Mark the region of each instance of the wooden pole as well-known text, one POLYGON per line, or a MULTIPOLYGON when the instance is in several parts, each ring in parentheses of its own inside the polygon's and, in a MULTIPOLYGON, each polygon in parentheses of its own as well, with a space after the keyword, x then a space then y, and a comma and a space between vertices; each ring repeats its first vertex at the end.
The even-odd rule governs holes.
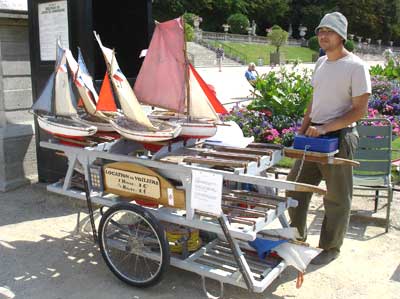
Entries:
POLYGON ((185 22, 183 16, 181 18, 182 22, 184 37, 184 43, 183 47, 185 63, 185 75, 186 95, 186 104, 187 112, 186 110, 187 116, 187 121, 189 122, 191 119, 190 112, 191 98, 190 93, 189 74, 189 61, 187 56, 186 33, 185 26, 185 22))

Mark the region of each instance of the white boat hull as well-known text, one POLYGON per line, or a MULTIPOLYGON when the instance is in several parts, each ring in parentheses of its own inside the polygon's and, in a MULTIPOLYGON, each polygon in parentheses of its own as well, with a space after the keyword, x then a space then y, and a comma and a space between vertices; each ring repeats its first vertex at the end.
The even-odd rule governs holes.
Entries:
POLYGON ((61 118, 56 118, 53 116, 37 116, 38 123, 41 128, 51 134, 64 137, 70 138, 74 138, 85 137, 93 135, 98 131, 96 127, 83 124, 77 122, 71 119, 61 118))
POLYGON ((213 123, 196 123, 186 122, 181 124, 182 128, 181 132, 179 136, 181 137, 188 138, 207 138, 215 135, 217 131, 217 126, 213 123))
POLYGON ((136 125, 124 117, 119 117, 116 119, 109 122, 117 132, 121 135, 128 139, 146 143, 157 142, 169 140, 177 137, 180 133, 182 128, 178 125, 170 124, 165 122, 154 120, 152 122, 155 126, 162 123, 165 127, 164 129, 153 131, 141 128, 142 129, 138 129, 132 128, 136 125))

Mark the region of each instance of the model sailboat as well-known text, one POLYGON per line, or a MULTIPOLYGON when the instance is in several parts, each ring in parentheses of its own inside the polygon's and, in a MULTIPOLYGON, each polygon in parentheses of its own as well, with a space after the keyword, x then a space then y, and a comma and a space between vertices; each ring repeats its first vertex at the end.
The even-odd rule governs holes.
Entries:
POLYGON ((166 109, 169 111, 156 111, 152 113, 151 117, 162 119, 169 119, 169 121, 178 123, 183 127, 180 136, 187 138, 204 138, 212 136, 217 132, 216 124, 220 122, 218 115, 215 108, 226 111, 204 81, 196 71, 193 66, 189 64, 186 53, 186 45, 183 22, 181 18, 177 18, 163 23, 156 23, 156 27, 142 66, 134 86, 134 90, 140 102, 156 107, 166 109))
MULTIPOLYGON (((115 130, 109 122, 110 118, 115 117, 117 109, 113 98, 106 97, 100 98, 93 84, 93 80, 87 69, 80 49, 78 47, 78 61, 76 61, 69 49, 65 49, 68 65, 73 75, 74 81, 73 79, 76 88, 82 101, 84 110, 79 112, 79 116, 74 117, 75 120, 84 124, 96 126, 99 132, 114 132, 115 130), (109 102, 105 111, 102 110, 104 106, 104 100, 109 102)), ((103 83, 107 85, 107 82, 103 83)))
POLYGON ((45 87, 37 101, 33 105, 31 109, 34 111, 37 116, 39 126, 44 130, 56 136, 77 139, 82 139, 85 137, 90 136, 96 133, 97 128, 93 126, 80 123, 72 118, 77 116, 76 103, 71 87, 70 77, 68 73, 66 57, 66 51, 57 43, 57 51, 55 69, 47 82, 45 87))
POLYGON ((101 41, 99 35, 94 33, 103 54, 107 67, 108 75, 113 87, 117 98, 121 106, 123 114, 110 121, 111 124, 117 132, 126 138, 145 143, 157 142, 172 139, 178 136, 181 130, 181 126, 177 124, 172 124, 166 121, 154 120, 150 120, 144 112, 126 78, 120 69, 117 62, 114 51, 104 46, 101 41))

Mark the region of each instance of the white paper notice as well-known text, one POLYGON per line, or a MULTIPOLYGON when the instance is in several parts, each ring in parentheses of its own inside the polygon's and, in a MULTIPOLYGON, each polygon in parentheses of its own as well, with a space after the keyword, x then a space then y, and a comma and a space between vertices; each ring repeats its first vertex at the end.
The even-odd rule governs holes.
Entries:
POLYGON ((68 25, 68 16, 67 1, 57 1, 38 4, 39 25, 40 55, 42 61, 51 61, 56 59, 56 44, 57 38, 60 38, 62 47, 69 48, 68 25))
POLYGON ((192 181, 191 198, 192 208, 197 210, 219 216, 222 212, 221 208, 222 186, 223 180, 223 176, 219 174, 216 174, 204 171, 192 170, 192 181))

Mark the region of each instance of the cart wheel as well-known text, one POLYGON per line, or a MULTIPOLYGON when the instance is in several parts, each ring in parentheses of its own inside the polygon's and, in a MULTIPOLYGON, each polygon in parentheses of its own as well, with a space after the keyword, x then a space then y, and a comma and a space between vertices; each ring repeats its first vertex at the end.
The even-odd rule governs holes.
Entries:
POLYGON ((99 243, 102 255, 107 265, 114 274, 121 280, 128 284, 138 287, 145 287, 153 285, 157 283, 167 268, 170 260, 169 248, 163 228, 156 218, 143 208, 136 205, 125 203, 120 203, 112 207, 106 211, 101 219, 99 229, 100 238, 99 243))

